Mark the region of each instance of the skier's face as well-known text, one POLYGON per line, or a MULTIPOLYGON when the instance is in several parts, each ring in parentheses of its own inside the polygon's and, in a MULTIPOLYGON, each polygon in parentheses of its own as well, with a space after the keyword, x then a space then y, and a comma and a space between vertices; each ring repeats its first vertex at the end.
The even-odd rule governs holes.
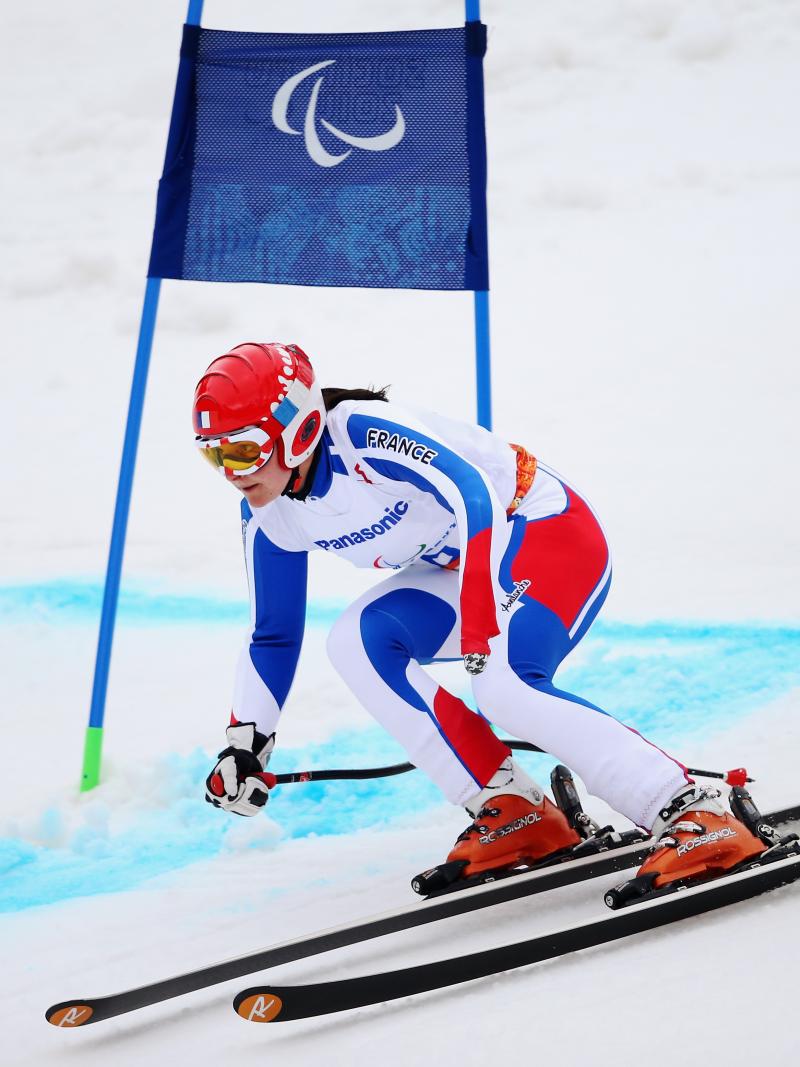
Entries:
POLYGON ((289 481, 290 473, 278 463, 277 449, 272 455, 267 463, 256 472, 238 477, 229 475, 228 479, 231 484, 242 492, 250 505, 254 507, 263 507, 281 495, 289 481))

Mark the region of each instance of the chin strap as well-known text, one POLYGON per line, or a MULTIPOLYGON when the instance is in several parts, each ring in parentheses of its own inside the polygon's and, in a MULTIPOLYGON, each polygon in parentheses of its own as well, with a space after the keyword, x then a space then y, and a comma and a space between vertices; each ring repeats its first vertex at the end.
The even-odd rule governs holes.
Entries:
POLYGON ((284 489, 281 494, 283 496, 288 496, 294 499, 293 489, 299 478, 299 468, 290 468, 290 476, 284 489))
POLYGON ((295 492, 294 488, 298 483, 300 476, 300 471, 299 467, 291 469, 290 478, 286 486, 281 495, 297 501, 304 501, 309 494, 313 485, 315 474, 320 461, 321 450, 318 445, 313 454, 311 465, 308 469, 305 481, 302 487, 295 492))

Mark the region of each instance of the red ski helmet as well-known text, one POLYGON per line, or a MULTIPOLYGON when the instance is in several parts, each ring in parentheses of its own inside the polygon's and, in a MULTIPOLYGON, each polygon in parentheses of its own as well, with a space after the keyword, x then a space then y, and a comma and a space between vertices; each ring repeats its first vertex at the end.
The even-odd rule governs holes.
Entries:
POLYGON ((242 343, 210 364, 196 387, 193 408, 193 423, 196 434, 202 439, 222 436, 249 427, 257 426, 264 431, 277 451, 279 461, 286 469, 296 467, 312 454, 323 432, 326 416, 321 390, 308 357, 297 345, 274 343, 242 343))

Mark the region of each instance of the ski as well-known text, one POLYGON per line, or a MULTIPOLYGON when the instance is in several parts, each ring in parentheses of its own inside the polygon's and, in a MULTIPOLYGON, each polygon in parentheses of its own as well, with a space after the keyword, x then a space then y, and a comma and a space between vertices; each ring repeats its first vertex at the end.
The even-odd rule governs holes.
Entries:
POLYGON ((610 916, 559 929, 532 939, 446 960, 337 981, 292 986, 264 985, 244 990, 235 997, 233 1006, 239 1016, 253 1022, 296 1021, 384 1002, 454 985, 569 954, 621 939, 745 900, 800 879, 800 854, 795 853, 764 865, 757 865, 732 875, 631 906, 610 916))
MULTIPOLYGON (((436 921, 630 868, 640 863, 647 853, 648 841, 624 845, 622 835, 618 835, 619 844, 606 851, 552 866, 521 873, 408 905, 399 909, 305 936, 118 993, 94 998, 75 998, 52 1005, 45 1013, 47 1021, 56 1026, 70 1028, 91 1024, 269 968, 436 921)), ((780 826, 800 820, 800 804, 765 815, 764 820, 772 826, 780 826)))

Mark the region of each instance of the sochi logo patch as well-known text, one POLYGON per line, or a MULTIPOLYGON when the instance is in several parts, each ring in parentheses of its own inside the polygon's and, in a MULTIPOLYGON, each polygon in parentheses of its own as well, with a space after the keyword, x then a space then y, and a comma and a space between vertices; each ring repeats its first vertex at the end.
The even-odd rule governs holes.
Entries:
POLYGON ((401 455, 407 456, 424 464, 430 464, 434 458, 438 455, 437 451, 419 443, 414 439, 395 433, 373 427, 367 429, 367 445, 371 448, 382 448, 393 451, 401 455))

